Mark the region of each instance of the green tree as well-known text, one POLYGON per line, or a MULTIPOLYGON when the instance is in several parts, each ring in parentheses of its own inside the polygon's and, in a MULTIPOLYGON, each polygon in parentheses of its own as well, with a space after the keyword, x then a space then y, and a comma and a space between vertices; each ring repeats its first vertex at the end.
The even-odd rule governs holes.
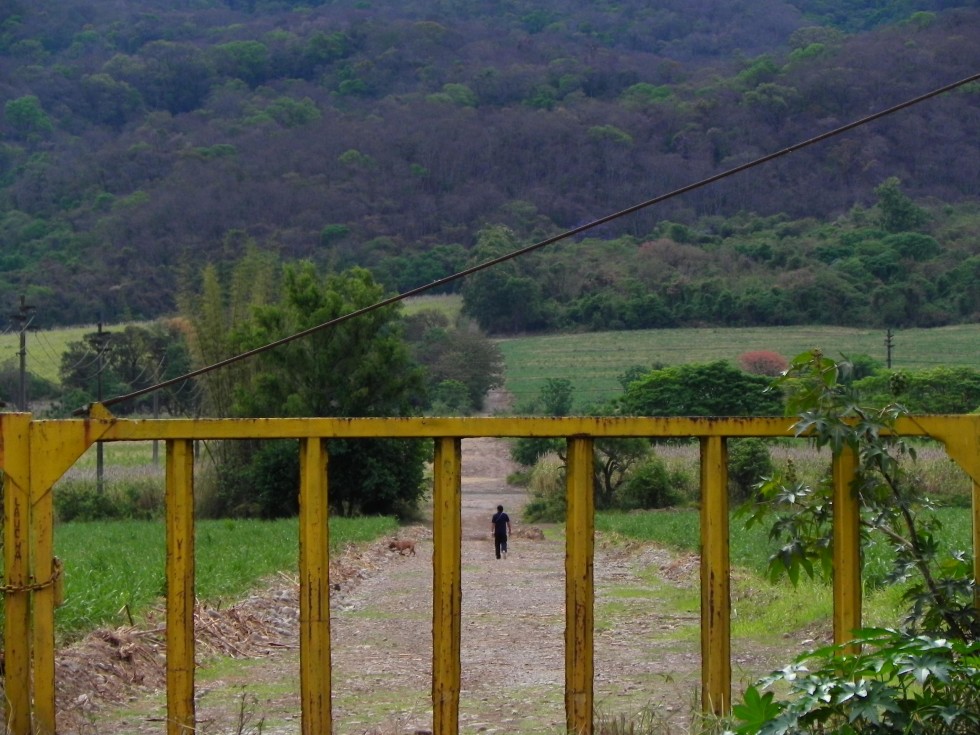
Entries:
POLYGON ((438 385, 442 403, 469 412, 482 410, 486 393, 492 389, 503 385, 504 371, 503 357, 497 344, 486 337, 475 323, 463 318, 454 325, 450 325, 448 317, 436 310, 425 310, 406 318, 407 336, 415 358, 426 370, 426 383, 430 388, 431 397, 435 399, 434 390, 438 385), (458 394, 456 385, 463 388, 463 404, 445 400, 458 394))
POLYGON ((26 95, 6 102, 4 108, 4 115, 9 125, 13 128, 15 132, 23 137, 35 137, 44 133, 50 133, 53 129, 53 125, 37 97, 33 95, 26 95))
MULTIPOLYGON (((185 281, 187 285, 178 296, 180 311, 189 326, 191 352, 196 367, 214 364, 237 354, 238 345, 234 330, 237 325, 249 319, 254 309, 278 299, 280 265, 277 256, 260 250, 252 240, 245 240, 244 254, 224 276, 215 265, 204 266, 196 290, 190 278, 185 281)), ((254 371, 254 362, 244 361, 204 374, 199 380, 202 415, 212 417, 229 417, 235 415, 236 385, 250 381, 249 375, 254 371)), ((224 245, 231 248, 237 233, 228 233, 224 245)))
POLYGON ((681 490, 685 483, 684 479, 679 473, 670 471, 662 458, 650 455, 636 466, 626 479, 616 497, 616 507, 625 510, 666 508, 676 505, 682 501, 683 497, 681 490))
POLYGON ((769 450, 765 442, 757 438, 744 438, 730 441, 728 449, 729 491, 731 499, 741 501, 752 497, 757 485, 772 475, 773 467, 769 450))
MULTIPOLYGON (((510 260, 472 275, 463 286, 463 313, 475 319, 482 329, 490 333, 511 333, 544 329, 550 323, 544 303, 544 293, 539 281, 524 272, 525 264, 510 260)), ((474 253, 474 263, 482 263, 509 253, 517 249, 514 233, 504 227, 497 226, 481 230, 474 253)))
POLYGON ((617 403, 618 410, 629 415, 662 416, 752 416, 775 415, 783 413, 780 395, 768 390, 771 381, 766 377, 744 373, 723 360, 711 363, 682 365, 652 371, 644 377, 629 384, 617 403))
POLYGON ((890 177, 874 190, 878 198, 879 222, 882 227, 889 232, 895 233, 916 230, 925 225, 928 220, 928 214, 920 208, 906 195, 900 190, 901 182, 897 177, 890 177))
MULTIPOLYGON (((69 343, 61 358, 60 381, 65 392, 57 413, 67 413, 97 399, 100 393, 103 399, 151 387, 160 382, 186 374, 191 368, 191 355, 184 324, 178 320, 161 320, 148 326, 128 325, 120 330, 108 330, 87 334, 83 340, 69 343)), ((196 404, 196 393, 182 382, 168 388, 148 394, 128 403, 118 404, 113 410, 118 414, 163 412, 173 415, 184 415, 192 412, 196 404)))
MULTIPOLYGON (((400 316, 396 305, 373 311, 257 356, 255 373, 235 390, 235 414, 242 416, 407 416, 424 403, 421 369, 413 363, 400 331, 400 316)), ((331 506, 342 514, 404 514, 413 510, 422 493, 422 471, 428 448, 422 442, 405 440, 335 440, 328 443, 331 506)), ((254 308, 250 318, 237 324, 233 333, 241 351, 252 349, 342 316, 380 301, 385 294, 367 270, 357 268, 322 278, 308 261, 285 267, 280 302, 254 308)), ((259 478, 276 486, 252 487, 253 494, 262 489, 267 499, 261 510, 262 515, 284 515, 295 510, 296 474, 283 471, 283 462, 277 460, 275 473, 257 471, 240 479, 247 483, 259 478)))
MULTIPOLYGON (((540 389, 537 399, 520 407, 519 412, 526 414, 533 414, 557 417, 569 415, 574 401, 574 389, 571 381, 561 378, 548 378, 540 389)), ((536 437, 524 437, 516 440, 511 452, 513 460, 526 467, 533 467, 542 456, 552 452, 558 454, 564 462, 564 441, 558 438, 536 437)))
MULTIPOLYGON (((806 656, 747 689, 742 702, 733 707, 738 735, 843 732, 856 734, 910 733, 956 735, 975 732, 980 720, 977 656, 980 651, 980 615, 974 603, 976 583, 967 552, 941 550, 942 526, 931 513, 916 476, 914 448, 891 430, 904 409, 894 403, 880 408, 863 406, 860 395, 840 378, 850 368, 815 351, 796 356, 782 381, 788 390, 787 412, 797 416, 796 432, 809 434, 818 447, 852 451, 858 460, 853 488, 861 508, 862 545, 883 537, 896 551, 886 583, 907 585, 904 597, 909 609, 901 630, 862 630, 855 633, 862 650, 856 653, 843 647, 826 647, 806 656), (783 699, 759 691, 777 683, 783 699)), ((772 522, 771 536, 781 547, 769 560, 772 577, 786 571, 795 584, 802 571, 812 576, 830 567, 832 485, 826 480, 811 485, 791 476, 775 477, 762 488, 762 498, 748 522, 772 522)))
MULTIPOLYGON (((0 400, 11 406, 16 406, 20 392, 20 375, 19 362, 16 358, 12 357, 0 363, 0 400)), ((25 376, 28 401, 50 399, 58 396, 58 387, 50 381, 28 370, 25 376)), ((77 408, 87 402, 83 400, 73 407, 77 408)))
POLYGON ((251 86, 255 86, 265 80, 269 70, 269 55, 267 46, 261 42, 253 40, 245 40, 229 42, 215 46, 213 52, 216 67, 222 72, 232 77, 236 77, 244 81, 251 86))
POLYGON ((642 507, 665 507, 652 500, 653 496, 666 498, 642 479, 637 478, 637 472, 647 472, 651 461, 650 442, 645 438, 603 438, 595 442, 594 462, 595 482, 595 506, 600 509, 616 507, 627 509, 642 507), (645 505, 648 500, 653 504, 645 505))
POLYGON ((896 380, 897 372, 883 370, 855 382, 853 387, 862 393, 865 400, 871 405, 882 406, 897 400, 910 413, 925 414, 949 414, 970 413, 980 408, 980 371, 963 366, 953 367, 942 366, 925 370, 911 371, 901 371, 901 380, 896 380))

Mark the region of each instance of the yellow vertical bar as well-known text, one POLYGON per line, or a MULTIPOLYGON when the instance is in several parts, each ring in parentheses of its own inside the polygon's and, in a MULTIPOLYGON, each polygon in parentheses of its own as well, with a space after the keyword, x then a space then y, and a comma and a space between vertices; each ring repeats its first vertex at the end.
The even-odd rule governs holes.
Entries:
POLYGON ((568 439, 567 456, 567 508, 566 531, 566 615, 565 648, 566 671, 565 678, 565 702, 567 731, 579 735, 593 735, 594 665, 593 629, 594 619, 594 578, 593 574, 594 534, 593 441, 588 438, 574 437, 568 439))
POLYGON ((36 582, 44 584, 34 593, 32 614, 34 710, 36 733, 56 733, 55 680, 54 586, 53 533, 53 496, 51 484, 40 479, 43 473, 36 469, 49 452, 66 449, 63 445, 53 444, 41 441, 44 434, 32 431, 32 442, 31 523, 34 573, 36 582))
POLYGON ((194 699, 195 651, 194 613, 195 587, 193 468, 192 441, 183 439, 167 441, 166 472, 166 571, 167 591, 166 604, 167 626, 167 698, 168 708, 167 735, 185 735, 196 731, 194 699))
POLYGON ((700 532, 701 554, 701 644, 702 666, 702 708, 720 715, 727 714, 731 696, 730 625, 730 568, 729 545, 730 536, 727 481, 727 444, 723 437, 706 437, 701 439, 700 478, 701 489, 700 532))
POLYGON ((328 458, 321 438, 310 438, 300 441, 300 470, 299 561, 300 583, 300 651, 301 727, 303 735, 322 735, 332 733, 332 699, 329 571, 329 523, 327 470, 328 458))
POLYGON ((453 438, 440 438, 435 441, 433 529, 434 535, 433 568, 434 579, 433 594, 433 652, 432 671, 433 735, 456 735, 458 731, 461 672, 461 610, 462 594, 461 569, 461 440, 453 438))
POLYGON ((853 449, 846 447, 833 457, 833 578, 834 613, 833 618, 835 643, 842 644, 853 639, 853 631, 861 627, 862 613, 862 599, 860 565, 860 514, 859 499, 854 486, 857 459, 853 449))
POLYGON ((6 728, 10 735, 31 735, 31 690, 30 581, 30 556, 29 539, 30 517, 30 445, 29 435, 31 416, 27 414, 0 414, 0 446, 4 476, 4 546, 5 618, 4 627, 6 728))

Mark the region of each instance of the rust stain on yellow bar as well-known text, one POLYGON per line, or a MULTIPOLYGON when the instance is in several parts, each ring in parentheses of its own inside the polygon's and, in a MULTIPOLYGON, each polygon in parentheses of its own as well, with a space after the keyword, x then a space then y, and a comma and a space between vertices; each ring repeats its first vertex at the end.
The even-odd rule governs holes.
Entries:
POLYGON ((432 672, 433 735, 454 735, 458 732, 461 677, 461 614, 462 592, 461 567, 461 440, 457 438, 441 438, 436 440, 433 465, 434 471, 433 506, 433 534, 434 538, 433 567, 432 672))
POLYGON ((4 539, 5 625, 4 629, 5 683, 4 691, 7 708, 4 720, 9 735, 30 735, 32 726, 31 653, 31 611, 29 584, 31 580, 29 532, 30 522, 30 416, 26 414, 0 414, 0 442, 3 448, 4 494, 4 539))
MULTIPOLYGON (((853 637, 853 631, 861 627, 862 611, 862 598, 860 568, 860 508, 856 490, 853 486, 856 474, 856 458, 853 450, 845 447, 833 459, 833 550, 834 639, 837 644, 848 643, 853 637)), ((857 651, 856 647, 850 647, 848 651, 857 651)))
POLYGON ((300 681, 303 735, 318 735, 332 732, 332 701, 329 568, 328 459, 322 440, 313 438, 304 440, 300 443, 300 540, 299 544, 300 600, 300 681))
POLYGON ((166 606, 167 624, 167 700, 168 706, 167 735, 188 735, 196 730, 194 699, 195 649, 194 614, 195 590, 193 467, 192 443, 187 440, 169 440, 167 444, 166 463, 166 568, 167 590, 166 606))
POLYGON ((325 438, 425 438, 485 436, 492 437, 532 436, 544 437, 633 436, 656 437, 691 436, 793 436, 792 420, 784 417, 759 418, 667 417, 414 417, 410 418, 302 418, 113 420, 101 438, 108 441, 173 438, 215 439, 266 438, 301 438, 318 436, 325 438))
POLYGON ((729 523, 727 477, 727 447, 724 439, 719 437, 701 438, 701 621, 702 683, 702 702, 705 709, 720 715, 727 714, 731 695, 730 632, 731 610, 730 594, 729 523))
POLYGON ((593 735, 594 680, 594 644, 593 639, 594 617, 594 539, 593 440, 584 438, 569 438, 567 446, 566 592, 565 673, 565 701, 567 732, 579 735, 593 735))

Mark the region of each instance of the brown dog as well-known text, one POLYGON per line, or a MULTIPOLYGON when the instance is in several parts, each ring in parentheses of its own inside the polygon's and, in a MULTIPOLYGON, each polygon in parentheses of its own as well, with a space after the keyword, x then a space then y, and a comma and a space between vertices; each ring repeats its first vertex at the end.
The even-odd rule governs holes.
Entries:
POLYGON ((416 555, 415 546, 415 542, 411 540, 393 540, 389 545, 389 550, 397 550, 400 555, 416 555))

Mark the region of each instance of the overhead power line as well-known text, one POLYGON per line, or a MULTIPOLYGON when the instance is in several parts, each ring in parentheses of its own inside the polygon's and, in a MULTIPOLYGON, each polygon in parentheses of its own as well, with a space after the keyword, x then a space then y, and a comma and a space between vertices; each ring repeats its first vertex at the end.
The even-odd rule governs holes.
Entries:
MULTIPOLYGON (((585 232, 644 209, 709 185, 842 134, 923 102, 974 81, 980 80, 980 72, 864 117, 780 150, 629 207, 498 257, 486 261, 424 285, 387 298, 370 305, 254 349, 145 388, 108 399, 101 403, 107 407, 133 399, 153 391, 187 380, 250 358, 397 302, 443 286, 499 264, 585 232)), ((90 409, 87 405, 75 413, 84 415, 90 409)))

